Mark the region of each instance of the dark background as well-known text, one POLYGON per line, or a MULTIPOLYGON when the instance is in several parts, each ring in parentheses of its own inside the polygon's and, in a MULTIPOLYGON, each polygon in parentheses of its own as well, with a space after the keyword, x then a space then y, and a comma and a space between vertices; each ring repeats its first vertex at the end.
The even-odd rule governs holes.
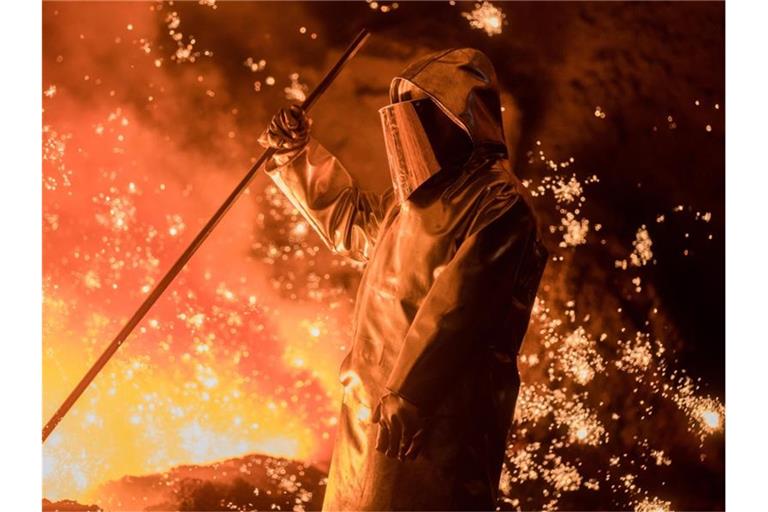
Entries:
MULTIPOLYGON (((506 15, 503 33, 490 37, 457 21, 457 10, 470 11, 471 2, 405 2, 387 14, 373 12, 365 3, 307 3, 307 9, 340 52, 363 25, 378 32, 364 50, 364 54, 407 62, 412 54, 460 45, 479 48, 491 57, 509 102, 518 109, 506 126, 519 177, 533 177, 525 156, 538 140, 546 142, 548 153, 564 159, 572 155, 581 169, 598 173, 601 185, 590 196, 588 211, 612 232, 632 233, 641 224, 650 225, 657 262, 652 271, 652 281, 681 338, 690 341, 680 346, 680 365, 705 379, 715 393, 724 397, 725 167, 724 109, 725 85, 724 2, 498 2, 506 15), (685 240, 684 233, 692 229, 693 222, 666 214, 667 222, 653 227, 655 217, 678 205, 712 213, 711 230, 715 244, 701 238, 685 240), (599 105, 607 116, 599 121, 589 114, 599 105), (669 129, 671 115, 677 128, 669 129)), ((380 97, 387 90, 389 79, 384 72, 376 84, 369 84, 380 97)), ((589 255, 611 263, 611 254, 589 255)), ((357 94, 370 94, 360 87, 357 94)))
MULTIPOLYGON (((471 30, 459 14, 472 9, 472 2, 403 2, 385 14, 362 2, 310 2, 274 6, 286 14, 271 20, 273 29, 243 37, 249 30, 249 4, 223 4, 216 16, 182 5, 187 30, 205 34, 219 55, 217 61, 230 76, 232 87, 249 87, 240 77, 247 72, 238 59, 221 59, 225 54, 239 55, 249 52, 242 42, 257 40, 290 54, 291 64, 302 64, 322 72, 327 49, 319 43, 315 49, 294 28, 305 19, 309 31, 318 31, 333 49, 340 53, 363 26, 376 32, 350 70, 357 77, 342 77, 339 82, 354 80, 351 92, 364 101, 373 98, 384 105, 391 75, 417 56, 448 47, 471 46, 486 52, 494 63, 502 86, 507 112, 505 122, 516 172, 522 178, 535 177, 525 155, 540 139, 553 159, 573 157, 582 170, 599 174, 600 183, 590 196, 588 211, 610 231, 631 234, 642 224, 649 225, 658 261, 652 270, 653 282, 681 337, 691 341, 680 347, 680 364, 705 380, 720 397, 724 392, 724 228, 725 222, 724 127, 725 55, 723 2, 498 2, 506 16, 502 34, 490 37, 481 30, 471 30), (712 213, 713 244, 702 238, 684 239, 693 221, 666 215, 666 223, 652 226, 657 215, 679 206, 712 213), (592 113, 597 105, 608 115, 599 121, 592 113), (669 129, 671 115, 676 128, 669 129)), ((337 85, 316 109, 316 133, 342 157, 364 148, 369 155, 349 168, 359 179, 375 189, 387 182, 376 110, 338 108, 337 95, 351 91, 337 85)), ((612 254, 589 255, 612 263, 612 254)))

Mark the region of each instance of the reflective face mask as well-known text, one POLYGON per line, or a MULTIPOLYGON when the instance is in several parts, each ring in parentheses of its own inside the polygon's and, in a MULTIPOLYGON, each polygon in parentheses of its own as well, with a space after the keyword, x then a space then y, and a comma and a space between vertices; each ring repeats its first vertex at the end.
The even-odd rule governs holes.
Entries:
POLYGON ((398 200, 402 203, 421 185, 439 171, 456 169, 466 162, 472 151, 472 142, 468 134, 454 122, 430 99, 420 99, 391 104, 379 110, 382 122, 389 165, 393 184, 398 200))

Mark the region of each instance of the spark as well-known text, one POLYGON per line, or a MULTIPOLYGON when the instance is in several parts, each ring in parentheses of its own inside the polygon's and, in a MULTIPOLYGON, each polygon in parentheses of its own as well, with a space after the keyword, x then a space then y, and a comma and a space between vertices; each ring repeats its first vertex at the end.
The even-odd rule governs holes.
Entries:
POLYGON ((621 339, 618 343, 621 351, 621 358, 615 362, 617 367, 629 373, 635 373, 644 371, 648 369, 653 359, 652 347, 647 334, 638 332, 633 340, 623 341, 621 339))
POLYGON ((468 20, 471 27, 480 30, 484 30, 488 36, 492 36, 501 34, 505 18, 505 14, 488 0, 475 4, 475 9, 470 12, 465 12, 461 15, 468 20))
POLYGON ((655 498, 650 499, 646 498, 638 503, 634 508, 635 512, 670 512, 671 508, 671 502, 662 500, 655 498))
POLYGON ((127 196, 112 197, 102 194, 100 194, 94 198, 94 203, 101 204, 107 209, 107 213, 96 213, 96 219, 101 225, 109 227, 114 231, 128 231, 131 223, 136 219, 136 208, 132 200, 127 196))
POLYGON ((99 278, 97 273, 93 270, 89 270, 84 277, 84 283, 87 289, 96 289, 101 287, 101 282, 99 278))
POLYGON ((558 350, 560 361, 560 366, 566 374, 570 376, 578 383, 582 385, 588 384, 594 377, 596 373, 605 370, 603 359, 598 353, 595 346, 595 342, 589 338, 583 327, 579 327, 565 338, 562 345, 558 350))
POLYGON ((383 13, 388 13, 398 9, 399 5, 397 2, 382 2, 375 0, 366 0, 366 2, 372 10, 377 10, 383 13))
POLYGON ((244 62, 244 65, 248 68, 253 72, 258 72, 264 70, 267 64, 267 62, 264 58, 257 61, 252 57, 248 57, 244 62))
POLYGON ((185 230, 186 226, 181 216, 177 214, 171 215, 166 215, 166 221, 168 224, 168 234, 172 236, 176 236, 180 234, 185 230))
POLYGON ((308 91, 308 86, 299 82, 299 73, 291 73, 290 78, 291 82, 290 86, 284 88, 285 96, 289 101, 302 102, 306 99, 306 94, 308 91))
POLYGON ((709 409, 705 409, 700 412, 700 414, 702 421, 706 428, 712 431, 718 430, 721 424, 721 416, 717 411, 709 409))
MULTIPOLYGON (((165 21, 169 36, 176 43, 177 47, 171 58, 178 63, 186 63, 184 62, 194 63, 201 54, 199 51, 193 51, 197 40, 193 37, 188 37, 186 41, 183 33, 178 30, 181 24, 181 18, 177 12, 173 11, 166 16, 165 21)), ((210 52, 206 51, 201 53, 210 56, 210 52)))
POLYGON ((563 238, 559 245, 564 248, 567 247, 573 247, 587 243, 586 237, 589 230, 589 219, 577 219, 573 213, 568 212, 565 217, 561 219, 561 225, 559 229, 563 232, 563 238))
POLYGON ((298 221, 293 227, 291 231, 293 235, 300 238, 306 236, 309 231, 309 227, 307 223, 303 221, 298 221))
POLYGON ((634 250, 630 256, 630 260, 634 266, 645 266, 653 257, 652 247, 653 243, 644 224, 638 230, 636 234, 636 238, 633 244, 634 250))
POLYGON ((663 450, 651 450, 650 454, 654 459, 657 466, 665 465, 667 466, 671 464, 671 460, 665 454, 663 450))
POLYGON ((600 106, 596 106, 594 113, 594 116, 600 119, 605 119, 606 115, 604 111, 602 110, 600 106))
POLYGON ((706 437, 723 430, 723 419, 725 415, 724 405, 717 399, 707 396, 697 396, 694 391, 694 386, 689 379, 684 379, 677 391, 674 395, 673 399, 680 409, 689 417, 690 421, 689 430, 696 433, 702 441, 706 437))
POLYGON ((43 126, 43 162, 46 167, 48 172, 44 172, 44 185, 47 190, 52 191, 56 190, 60 187, 70 187, 72 183, 71 180, 73 174, 66 164, 65 159, 68 141, 73 137, 70 133, 62 134, 53 129, 49 126, 43 126))
MULTIPOLYGON (((645 225, 642 225, 636 232, 635 240, 632 242, 633 250, 630 255, 629 260, 632 266, 641 267, 646 265, 653 260, 653 252, 652 250, 653 242, 645 225)), ((615 267, 625 269, 627 268, 627 264, 626 260, 616 260, 615 267)))
POLYGON ((559 203, 571 203, 582 197, 584 191, 580 182, 574 175, 566 182, 561 179, 557 181, 558 182, 551 187, 556 200, 559 203))

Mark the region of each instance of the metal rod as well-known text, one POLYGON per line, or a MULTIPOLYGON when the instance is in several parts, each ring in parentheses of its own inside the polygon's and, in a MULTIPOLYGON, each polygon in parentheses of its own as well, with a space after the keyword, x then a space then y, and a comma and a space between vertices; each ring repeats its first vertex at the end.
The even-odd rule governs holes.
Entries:
MULTIPOLYGON (((265 150, 254 164, 169 270, 157 284, 144 301, 102 354, 95 362, 44 427, 42 431, 43 443, 90 384, 183 268, 214 229, 250 182, 264 163, 274 155, 276 149, 270 148, 265 150)), ((365 42, 371 33, 363 28, 336 63, 326 74, 314 90, 309 94, 300 106, 306 113, 336 78, 346 63, 350 61, 365 42)))

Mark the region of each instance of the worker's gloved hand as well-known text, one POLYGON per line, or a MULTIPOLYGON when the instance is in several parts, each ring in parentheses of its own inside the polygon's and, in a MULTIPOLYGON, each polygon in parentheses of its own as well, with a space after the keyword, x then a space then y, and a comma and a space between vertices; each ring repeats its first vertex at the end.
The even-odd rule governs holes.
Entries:
POLYGON ((422 448, 425 434, 426 418, 417 406, 396 394, 390 392, 382 398, 373 415, 373 422, 380 424, 377 438, 376 449, 392 458, 397 458, 402 461, 409 459, 415 459, 422 448))
POLYGON ((266 131, 259 137, 258 141, 263 147, 276 149, 279 154, 285 153, 298 152, 308 143, 311 121, 301 108, 297 105, 293 105, 287 109, 283 108, 273 117, 266 131))

